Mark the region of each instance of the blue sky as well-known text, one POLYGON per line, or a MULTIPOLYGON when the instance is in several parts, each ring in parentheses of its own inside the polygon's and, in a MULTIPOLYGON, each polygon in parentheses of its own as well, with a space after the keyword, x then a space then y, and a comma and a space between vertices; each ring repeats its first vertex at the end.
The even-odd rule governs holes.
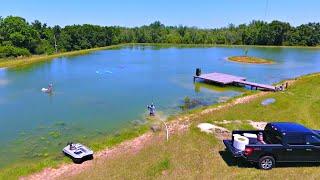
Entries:
POLYGON ((58 25, 63 26, 73 24, 82 24, 86 23, 102 25, 117 25, 131 27, 149 24, 154 21, 158 20, 167 25, 179 25, 196 26, 202 28, 212 28, 226 26, 231 23, 236 24, 247 23, 254 19, 269 21, 276 19, 288 22, 295 26, 308 22, 320 22, 319 0, 222 0, 127 0, 47 0, 1 0, 0 7, 0 16, 4 17, 10 15, 15 15, 25 17, 29 22, 37 19, 50 25, 58 25))

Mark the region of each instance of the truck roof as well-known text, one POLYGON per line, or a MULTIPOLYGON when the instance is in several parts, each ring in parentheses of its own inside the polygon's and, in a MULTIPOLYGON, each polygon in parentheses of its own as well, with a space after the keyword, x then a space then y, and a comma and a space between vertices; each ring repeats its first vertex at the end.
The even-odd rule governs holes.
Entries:
POLYGON ((285 132, 289 132, 306 133, 313 133, 311 132, 313 131, 308 128, 300 124, 295 123, 291 122, 273 122, 275 123, 270 123, 273 128, 277 128, 275 129, 282 133, 285 132))

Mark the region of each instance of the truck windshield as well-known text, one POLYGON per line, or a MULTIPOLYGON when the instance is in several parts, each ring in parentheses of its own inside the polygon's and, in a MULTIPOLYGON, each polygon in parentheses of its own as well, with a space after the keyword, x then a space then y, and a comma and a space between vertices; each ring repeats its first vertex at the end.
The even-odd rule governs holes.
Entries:
POLYGON ((265 126, 264 135, 265 141, 269 144, 282 144, 282 137, 281 133, 280 133, 272 128, 270 124, 267 124, 266 128, 265 126))

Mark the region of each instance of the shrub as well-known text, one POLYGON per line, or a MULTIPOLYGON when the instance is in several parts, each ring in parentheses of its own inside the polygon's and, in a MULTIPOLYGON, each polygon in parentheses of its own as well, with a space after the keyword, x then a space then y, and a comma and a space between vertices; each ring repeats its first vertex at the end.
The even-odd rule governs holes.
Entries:
POLYGON ((13 57, 23 56, 27 56, 31 55, 29 51, 28 50, 24 48, 20 48, 9 45, 5 45, 7 46, 0 46, 0 58, 13 57))
POLYGON ((41 42, 37 47, 35 50, 35 53, 38 54, 53 54, 54 52, 54 47, 48 42, 50 41, 45 40, 41 40, 41 42))

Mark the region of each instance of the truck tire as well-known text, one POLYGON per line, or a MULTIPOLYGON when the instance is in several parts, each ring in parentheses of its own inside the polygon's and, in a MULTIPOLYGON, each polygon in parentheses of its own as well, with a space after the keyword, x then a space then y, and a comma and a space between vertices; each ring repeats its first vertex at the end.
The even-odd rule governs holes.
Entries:
POLYGON ((264 170, 268 170, 272 169, 275 165, 275 159, 271 156, 263 156, 259 159, 258 164, 259 168, 264 170))

